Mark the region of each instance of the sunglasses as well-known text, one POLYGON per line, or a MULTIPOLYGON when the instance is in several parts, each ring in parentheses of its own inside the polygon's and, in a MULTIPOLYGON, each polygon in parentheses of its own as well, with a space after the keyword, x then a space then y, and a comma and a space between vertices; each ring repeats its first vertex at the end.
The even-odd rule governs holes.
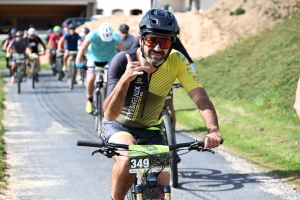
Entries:
POLYGON ((160 48, 165 49, 169 49, 172 45, 172 41, 171 39, 155 37, 143 37, 144 43, 146 46, 151 47, 155 47, 158 43, 160 44, 160 48))
POLYGON ((123 34, 128 34, 128 32, 120 32, 123 34))

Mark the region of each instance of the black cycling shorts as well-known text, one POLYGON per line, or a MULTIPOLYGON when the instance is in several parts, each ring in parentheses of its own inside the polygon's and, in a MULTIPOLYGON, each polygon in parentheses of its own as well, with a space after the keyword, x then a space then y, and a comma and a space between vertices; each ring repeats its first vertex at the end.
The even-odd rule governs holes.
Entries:
POLYGON ((102 119, 101 130, 101 136, 102 142, 107 143, 113 134, 117 133, 118 132, 126 132, 131 134, 136 140, 141 139, 146 139, 148 140, 148 144, 158 144, 165 145, 166 143, 164 139, 164 137, 161 130, 154 130, 140 129, 130 128, 126 127, 119 123, 115 121, 111 122, 112 121, 108 121, 105 117, 102 119))

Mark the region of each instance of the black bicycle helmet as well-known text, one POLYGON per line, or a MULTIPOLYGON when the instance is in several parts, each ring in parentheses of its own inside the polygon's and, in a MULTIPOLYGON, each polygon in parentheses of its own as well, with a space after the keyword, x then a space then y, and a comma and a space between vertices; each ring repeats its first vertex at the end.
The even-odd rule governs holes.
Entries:
POLYGON ((85 26, 83 29, 82 27, 82 32, 86 34, 87 34, 91 31, 87 28, 85 26))
POLYGON ((75 30, 76 28, 72 23, 68 25, 68 29, 70 29, 75 30))
POLYGON ((10 34, 16 34, 17 30, 14 28, 12 28, 10 32, 10 34))
POLYGON ((122 31, 129 31, 129 26, 126 24, 122 24, 119 26, 119 30, 122 31))
POLYGON ((20 30, 19 29, 16 33, 16 35, 17 37, 25 35, 24 34, 24 32, 20 30))
POLYGON ((166 10, 160 9, 151 9, 144 15, 140 23, 139 24, 140 33, 143 37, 146 33, 156 33, 171 36, 173 40, 174 41, 175 41, 180 31, 177 20, 176 19, 174 15, 170 12, 166 10))

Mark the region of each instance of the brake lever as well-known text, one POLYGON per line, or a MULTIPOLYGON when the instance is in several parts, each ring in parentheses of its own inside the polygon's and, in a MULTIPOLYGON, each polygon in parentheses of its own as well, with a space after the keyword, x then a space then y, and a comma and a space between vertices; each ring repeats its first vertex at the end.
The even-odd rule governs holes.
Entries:
POLYGON ((103 154, 104 153, 103 149, 99 149, 97 150, 96 150, 92 152, 92 157, 95 153, 99 153, 103 154))
POLYGON ((205 151, 209 152, 213 154, 215 154, 215 151, 211 149, 206 148, 204 149, 201 148, 201 151, 205 151))

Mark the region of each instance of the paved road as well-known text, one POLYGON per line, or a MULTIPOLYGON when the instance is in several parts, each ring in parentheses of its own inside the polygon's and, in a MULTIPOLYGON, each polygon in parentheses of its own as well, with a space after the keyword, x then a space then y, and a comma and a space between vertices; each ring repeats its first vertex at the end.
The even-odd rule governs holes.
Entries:
MULTIPOLYGON (((49 73, 43 73, 40 77, 40 82, 35 90, 31 88, 29 82, 22 84, 21 94, 17 94, 17 86, 9 83, 5 84, 6 96, 6 105, 4 125, 6 129, 5 140, 7 144, 8 162, 11 166, 10 188, 7 199, 62 199, 83 200, 110 199, 110 171, 113 160, 99 154, 91 156, 93 148, 79 147, 75 145, 77 140, 82 139, 98 140, 93 130, 93 118, 85 113, 84 109, 85 103, 85 92, 83 86, 76 85, 74 90, 69 90, 65 81, 59 82, 49 73)), ((244 198, 249 199, 279 200, 284 197, 269 192, 271 185, 266 185, 262 177, 257 174, 237 169, 229 159, 219 150, 214 154, 193 152, 183 156, 179 168, 180 185, 178 189, 172 189, 172 199, 228 199, 232 200, 244 198)), ((178 133, 178 141, 182 142, 192 140, 178 133)))

